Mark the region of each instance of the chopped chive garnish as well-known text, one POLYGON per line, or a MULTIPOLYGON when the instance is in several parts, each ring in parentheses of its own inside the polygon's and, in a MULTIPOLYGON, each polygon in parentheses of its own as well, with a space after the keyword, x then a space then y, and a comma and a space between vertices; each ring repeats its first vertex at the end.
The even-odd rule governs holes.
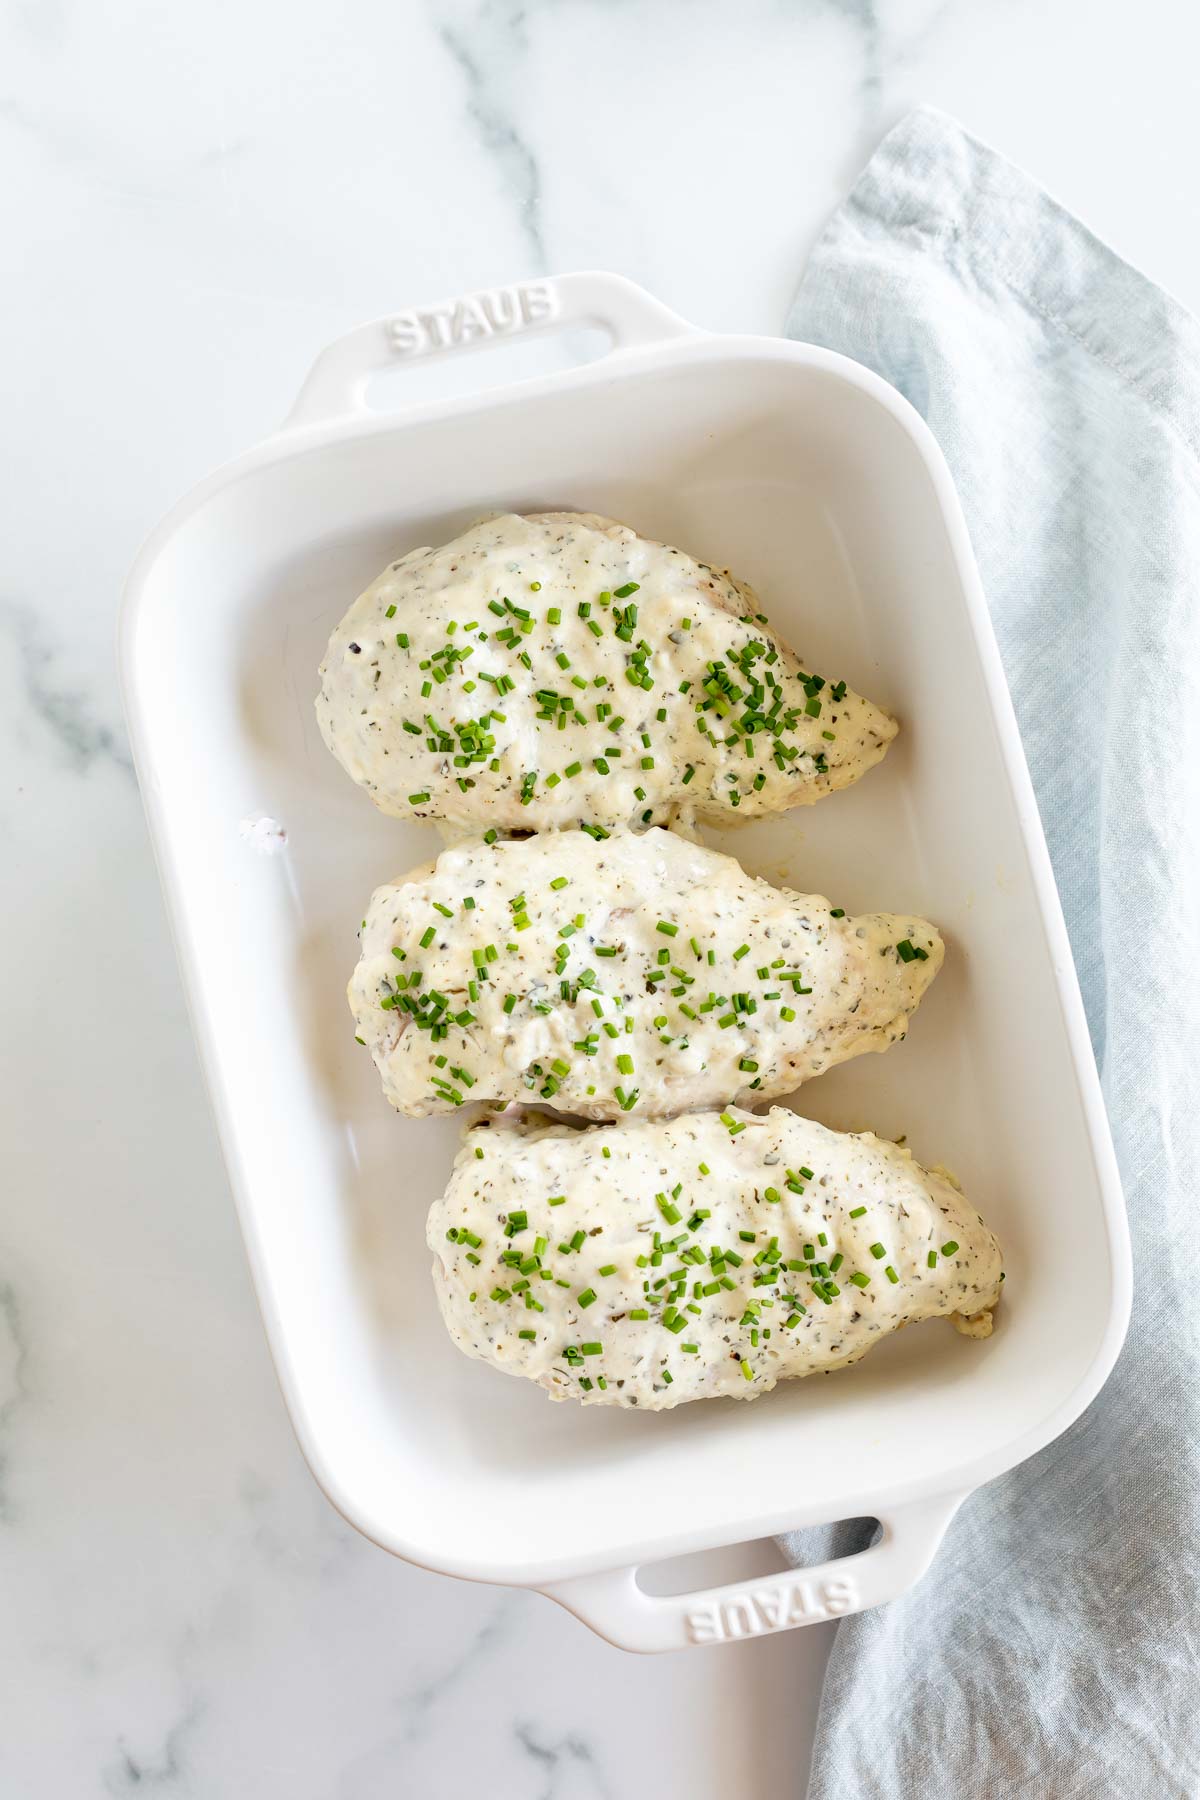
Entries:
POLYGON ((928 960, 928 952, 922 948, 913 945, 910 940, 906 939, 901 941, 895 946, 900 959, 906 963, 916 960, 928 960))
POLYGON ((949 1257, 957 1253, 959 1246, 957 1241, 952 1239, 941 1245, 941 1255, 949 1257))
POLYGON ((870 1246, 870 1252, 876 1260, 882 1259, 886 1254, 886 1248, 882 1243, 877 1241, 870 1246))
POLYGON ((866 1213, 867 1209, 864 1205, 851 1210, 848 1215, 852 1220, 862 1216, 866 1213))

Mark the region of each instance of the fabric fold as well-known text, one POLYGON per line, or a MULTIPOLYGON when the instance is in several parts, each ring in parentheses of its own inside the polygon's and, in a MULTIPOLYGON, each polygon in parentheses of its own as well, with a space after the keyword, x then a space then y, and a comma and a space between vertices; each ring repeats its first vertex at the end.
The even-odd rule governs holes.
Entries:
POLYGON ((1163 1800, 1200 1793, 1197 1615, 1200 1576, 1200 1224, 1197 1220, 1200 900, 1200 324, 1020 172, 941 114, 922 108, 890 133, 815 248, 787 326, 790 335, 843 352, 879 372, 920 409, 945 451, 963 501, 1016 708, 1068 924, 1129 1207, 1135 1262, 1134 1310, 1127 1345, 1102 1395, 1065 1436, 964 1503, 929 1576, 902 1600, 839 1625, 823 1695, 809 1800, 1009 1800, 1145 1794, 1163 1800))

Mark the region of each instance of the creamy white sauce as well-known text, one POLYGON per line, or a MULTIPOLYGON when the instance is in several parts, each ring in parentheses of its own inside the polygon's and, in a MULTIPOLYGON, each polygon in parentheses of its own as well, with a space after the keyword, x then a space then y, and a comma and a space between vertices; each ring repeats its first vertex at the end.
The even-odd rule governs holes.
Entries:
POLYGON ((780 1094, 850 1057, 894 1044, 943 960, 943 945, 933 925, 909 915, 836 916, 827 899, 781 890, 748 875, 734 859, 656 828, 597 841, 582 832, 554 833, 525 841, 465 842, 443 852, 435 864, 376 891, 368 908, 349 996, 358 1035, 372 1052, 390 1103, 409 1116, 445 1112, 475 1101, 543 1103, 585 1117, 656 1116, 780 1094))
POLYGON ((446 547, 417 549, 387 569, 353 605, 329 641, 317 704, 319 727, 335 756, 385 813, 484 828, 538 830, 584 823, 602 829, 667 820, 684 801, 702 818, 745 817, 813 801, 860 778, 885 752, 897 725, 875 705, 803 664, 766 624, 757 595, 733 577, 593 514, 488 517, 446 547))
POLYGON ((883 1336, 908 1323, 944 1314, 973 1336, 988 1335, 1003 1276, 998 1242, 948 1176, 921 1168, 906 1151, 869 1135, 844 1135, 777 1107, 763 1117, 731 1111, 587 1130, 477 1127, 466 1134, 446 1195, 429 1212, 428 1231, 436 1292, 450 1336, 465 1353, 540 1383, 553 1397, 654 1410, 713 1396, 753 1399, 782 1379, 835 1369, 858 1360, 883 1336))

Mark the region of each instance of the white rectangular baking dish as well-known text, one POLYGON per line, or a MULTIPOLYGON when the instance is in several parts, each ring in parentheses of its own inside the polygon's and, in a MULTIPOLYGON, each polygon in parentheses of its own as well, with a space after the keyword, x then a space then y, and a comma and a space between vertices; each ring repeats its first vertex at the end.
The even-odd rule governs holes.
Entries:
POLYGON ((617 1644, 649 1650, 757 1633, 878 1604, 920 1577, 961 1497, 1061 1433, 1097 1392, 1118 1354, 1131 1296, 1123 1204, 1066 936, 1019 741, 960 511, 941 455, 917 414, 881 380, 833 353, 784 341, 704 335, 613 275, 575 275, 363 325, 321 355, 284 429, 200 486, 155 531, 129 577, 121 659, 131 735, 186 982, 270 1343, 304 1453, 333 1504, 379 1545, 434 1570, 543 1589, 617 1644), (436 853, 430 830, 381 818, 324 751, 313 718, 317 666, 330 627, 389 557, 449 538, 485 509, 594 509, 733 569, 759 587, 773 621, 807 660, 892 707, 905 729, 885 764, 847 794, 720 839, 752 869, 857 908, 917 909, 940 923, 948 962, 903 1047, 858 1061, 803 1089, 801 1108, 832 1125, 906 1135, 918 1157, 953 1167, 1006 1245, 1008 1283, 995 1337, 975 1345, 934 1324, 900 1335, 851 1372, 782 1387, 754 1405, 706 1404, 655 1417, 560 1406, 454 1351, 437 1318, 423 1240, 426 1205, 445 1183, 456 1126, 394 1117, 354 1036, 343 996, 360 916, 373 885, 436 853), (601 325, 613 342, 603 359, 479 396, 384 415, 367 406, 367 380, 384 368, 525 333, 601 325), (856 1559, 700 1594, 653 1596, 636 1583, 639 1564, 855 1514, 882 1520, 880 1541, 856 1559), (239 827, 266 814, 286 828, 286 849, 269 857, 239 827))

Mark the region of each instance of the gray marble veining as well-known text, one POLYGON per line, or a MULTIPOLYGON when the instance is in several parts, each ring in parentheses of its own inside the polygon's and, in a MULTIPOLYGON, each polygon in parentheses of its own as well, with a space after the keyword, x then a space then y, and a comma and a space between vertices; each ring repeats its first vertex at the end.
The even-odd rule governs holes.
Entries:
POLYGON ((123 1740, 104 1765, 102 1778, 105 1792, 122 1800, 134 1795, 175 1794, 195 1792, 187 1760, 187 1735, 201 1718, 202 1708, 197 1700, 192 1699, 162 1738, 160 1745, 151 1754, 141 1751, 135 1754, 123 1740))
POLYGON ((542 183, 538 159, 518 123, 518 111, 504 91, 512 85, 512 63, 525 49, 523 8, 502 8, 488 3, 467 9, 463 18, 451 23, 446 8, 439 8, 438 36, 462 77, 466 91, 466 111, 481 144, 505 182, 531 256, 534 271, 547 269, 542 212, 542 183))
POLYGON ((542 1785, 530 1790, 531 1800, 565 1800, 567 1784, 581 1795, 594 1795, 597 1800, 613 1800, 613 1791, 598 1765, 593 1751, 587 1742, 571 1731, 556 1739, 548 1739, 522 1720, 513 1727, 517 1741, 544 1778, 542 1785))
POLYGON ((109 762, 132 776, 132 762, 123 730, 97 717, 94 701, 86 690, 60 677, 58 650, 37 607, 0 599, 0 645, 7 640, 17 660, 22 695, 30 714, 48 731, 55 744, 60 760, 77 773, 84 773, 98 762, 109 762))
POLYGON ((17 1514, 9 1497, 6 1480, 9 1458, 9 1434, 17 1409, 28 1396, 26 1382, 28 1351, 22 1318, 15 1289, 9 1280, 0 1283, 0 1525, 16 1523, 17 1514))

